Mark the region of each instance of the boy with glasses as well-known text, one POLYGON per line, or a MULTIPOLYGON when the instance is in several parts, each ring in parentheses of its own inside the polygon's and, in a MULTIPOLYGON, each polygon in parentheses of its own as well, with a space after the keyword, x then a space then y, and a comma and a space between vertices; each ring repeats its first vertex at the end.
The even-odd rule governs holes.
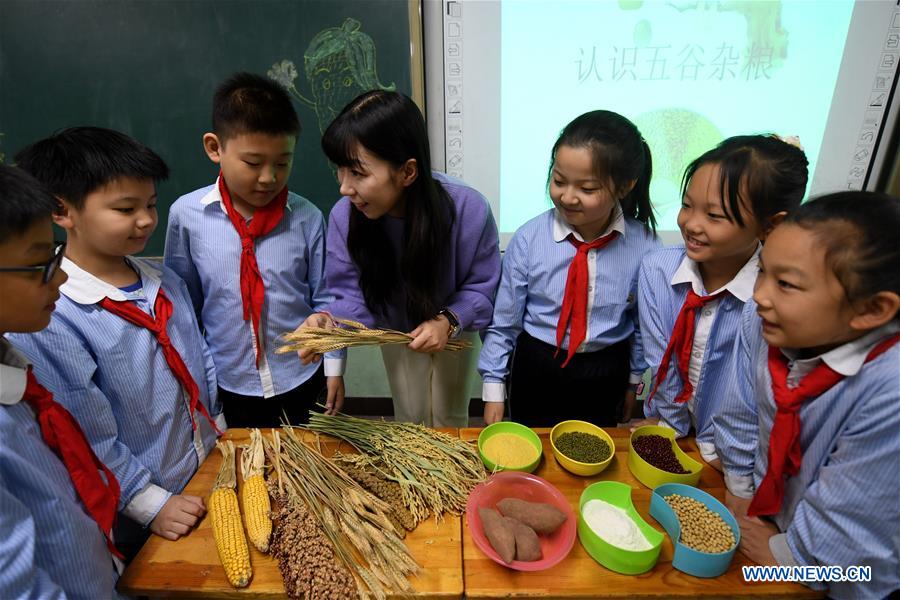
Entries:
POLYGON ((53 243, 53 248, 51 252, 51 256, 47 262, 39 265, 14 267, 0 267, 0 272, 41 273, 41 283, 46 284, 52 280, 62 261, 64 254, 66 243, 57 241, 53 243))
POLYGON ((117 598, 114 586, 117 578, 111 534, 119 488, 114 475, 95 457, 79 425, 36 378, 30 364, 3 336, 8 332, 36 332, 47 326, 66 275, 59 267, 65 244, 54 243, 50 217, 57 203, 51 194, 23 170, 0 165, 0 354, 0 533, 0 598, 117 598))

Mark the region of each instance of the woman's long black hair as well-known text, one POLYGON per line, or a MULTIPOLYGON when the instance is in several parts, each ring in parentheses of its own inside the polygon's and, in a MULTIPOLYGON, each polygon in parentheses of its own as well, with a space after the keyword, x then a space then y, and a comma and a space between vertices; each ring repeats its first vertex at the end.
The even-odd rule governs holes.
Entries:
POLYGON ((396 92, 375 90, 360 95, 346 106, 325 131, 321 145, 329 160, 339 167, 359 167, 358 146, 399 168, 410 159, 415 159, 418 173, 414 182, 406 188, 403 240, 398 272, 396 258, 383 224, 386 215, 372 221, 357 209, 351 209, 347 241, 350 255, 360 271, 360 285, 368 307, 373 313, 382 315, 401 284, 406 293, 406 312, 411 322, 417 324, 434 317, 442 306, 438 288, 442 276, 449 268, 449 252, 450 232, 456 217, 454 206, 447 192, 432 176, 429 144, 425 122, 420 110, 409 97, 396 92))

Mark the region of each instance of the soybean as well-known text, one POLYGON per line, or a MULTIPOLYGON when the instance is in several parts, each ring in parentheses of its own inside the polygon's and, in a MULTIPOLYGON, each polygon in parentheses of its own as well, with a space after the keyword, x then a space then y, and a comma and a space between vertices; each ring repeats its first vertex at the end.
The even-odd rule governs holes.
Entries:
POLYGON ((677 494, 672 494, 664 498, 675 513, 679 521, 681 530, 680 542, 686 546, 698 551, 708 553, 719 553, 727 551, 733 548, 736 542, 733 531, 720 515, 711 510, 701 502, 695 499, 677 494))

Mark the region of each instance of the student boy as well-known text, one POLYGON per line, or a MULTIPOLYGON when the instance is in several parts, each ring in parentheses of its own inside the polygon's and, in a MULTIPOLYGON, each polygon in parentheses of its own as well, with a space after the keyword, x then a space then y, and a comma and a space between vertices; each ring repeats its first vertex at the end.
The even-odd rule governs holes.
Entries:
MULTIPOLYGON (((321 365, 302 365, 294 353, 276 354, 279 335, 294 328, 330 302, 324 286, 324 222, 321 212, 309 201, 287 190, 300 125, 288 94, 275 82, 250 73, 238 73, 221 84, 213 99, 212 131, 203 136, 203 146, 210 160, 221 168, 215 183, 178 198, 170 211, 164 262, 186 280, 217 368, 220 397, 228 423, 234 427, 278 426, 284 410, 292 424, 304 422, 326 384, 321 365)), ((338 411, 344 399, 340 396, 328 412, 338 411)), ((329 386, 342 384, 337 376, 328 380, 329 386)))
POLYGON ((17 163, 44 183, 62 204, 53 220, 67 232, 67 250, 61 266, 68 276, 49 327, 38 334, 12 336, 11 341, 34 363, 37 376, 80 421, 96 453, 116 475, 123 489, 118 509, 129 519, 122 519, 115 535, 128 554, 136 550, 148 534, 143 527, 172 541, 187 533, 205 512, 202 499, 180 493, 214 445, 217 432, 226 429, 216 401, 216 381, 211 356, 200 332, 185 284, 175 273, 150 261, 130 256, 143 250, 157 223, 155 182, 166 177, 168 170, 162 159, 147 147, 120 132, 92 127, 67 129, 28 147, 16 156, 17 163))
POLYGON ((110 531, 116 512, 118 484, 114 476, 96 458, 76 421, 40 383, 27 361, 3 336, 8 332, 36 332, 47 326, 66 275, 59 267, 65 245, 54 243, 50 217, 56 205, 53 196, 23 170, 0 165, 0 299, 0 415, 0 598, 115 598, 116 573, 110 531))

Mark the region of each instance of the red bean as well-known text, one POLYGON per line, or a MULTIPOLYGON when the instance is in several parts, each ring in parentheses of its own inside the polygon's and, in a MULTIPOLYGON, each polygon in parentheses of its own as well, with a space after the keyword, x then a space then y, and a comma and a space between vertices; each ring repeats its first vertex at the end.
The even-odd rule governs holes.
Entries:
POLYGON ((690 472, 685 470, 679 461, 674 451, 673 446, 674 442, 668 438, 654 434, 639 437, 633 441, 633 445, 638 455, 653 466, 665 471, 676 474, 687 474, 690 472))

